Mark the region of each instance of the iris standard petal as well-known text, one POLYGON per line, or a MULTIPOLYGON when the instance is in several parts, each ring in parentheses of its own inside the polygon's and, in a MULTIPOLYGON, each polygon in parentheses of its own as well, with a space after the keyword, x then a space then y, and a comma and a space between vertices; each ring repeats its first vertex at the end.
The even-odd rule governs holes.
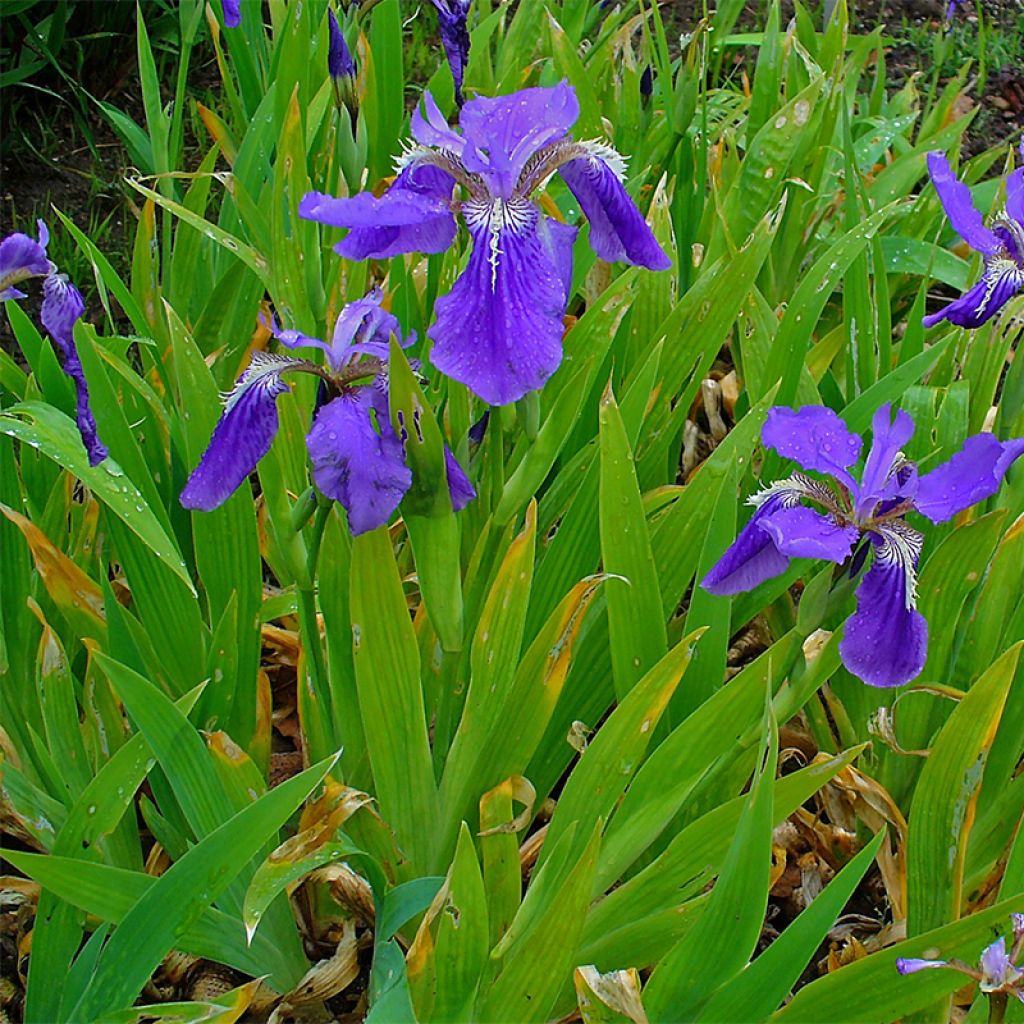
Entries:
POLYGON ((997 258, 989 261, 981 278, 963 295, 938 311, 923 318, 922 322, 925 327, 931 327, 944 320, 965 328, 978 328, 997 314, 1002 308, 1024 285, 1024 271, 1010 258, 997 258))
POLYGON ((466 103, 461 112, 460 121, 465 145, 462 160, 467 169, 483 176, 492 195, 509 199, 528 160, 542 147, 563 137, 579 117, 579 105, 573 88, 564 81, 551 88, 540 87, 528 88, 506 96, 476 98, 466 103))
POLYGON ((591 150, 590 155, 567 162, 559 168, 559 173, 574 194, 590 224, 590 244, 599 257, 608 262, 626 262, 656 270, 671 268, 671 261, 658 243, 638 208, 622 184, 622 160, 613 150, 598 143, 583 143, 591 150))
POLYGON ((460 510, 476 497, 476 491, 463 468, 446 444, 444 449, 446 472, 452 507, 455 512, 460 510))
POLYGON ((988 256, 998 252, 1001 244, 994 232, 985 225, 981 214, 974 205, 969 188, 958 180, 945 155, 939 151, 931 151, 927 157, 928 170, 946 214, 953 228, 971 248, 988 256))
POLYGON ((87 383, 74 340, 73 331, 74 325, 84 312, 84 302, 80 293, 62 274, 50 273, 45 279, 43 285, 44 298, 40 310, 40 318, 60 354, 64 372, 73 380, 76 394, 76 421, 91 466, 97 465, 110 454, 105 445, 100 441, 94 416, 91 410, 87 383))
POLYGON ((785 572, 790 563, 790 558, 780 552, 771 534, 762 528, 762 521, 799 501, 799 494, 775 493, 761 504, 751 519, 701 582, 702 588, 713 595, 728 596, 753 589, 761 583, 785 572))
POLYGON ((437 253, 447 249, 455 238, 456 224, 451 207, 451 197, 454 181, 450 174, 430 165, 416 164, 404 169, 391 187, 379 198, 367 191, 348 198, 337 198, 317 192, 306 193, 299 205, 299 216, 331 226, 349 228, 348 236, 333 248, 347 259, 385 258, 410 252, 437 253))
POLYGON ((936 960, 913 958, 897 958, 895 965, 898 972, 902 975, 912 974, 922 970, 944 967, 948 966, 948 962, 943 960, 936 960))
POLYGON ((347 512, 351 533, 357 535, 385 524, 398 506, 412 482, 411 472, 405 463, 404 446, 385 416, 371 416, 371 405, 358 394, 347 394, 336 398, 321 408, 307 437, 307 446, 312 460, 314 481, 324 495, 340 502, 347 512))
POLYGON ((1006 938, 1001 936, 985 948, 980 957, 980 967, 982 976, 979 982, 979 987, 982 992, 994 991, 1014 982, 1022 976, 1022 972, 1014 966, 1006 950, 1006 938))
MULTIPOLYGON (((562 339, 566 294, 561 274, 550 258, 538 234, 539 211, 527 201, 466 203, 463 210, 474 245, 469 261, 450 293, 435 300, 436 320, 427 333, 435 343, 429 357, 437 369, 472 389, 480 398, 494 406, 514 402, 530 391, 539 389, 558 366, 562 357, 562 339)), ((556 245, 564 244, 568 236, 560 233, 554 237, 556 245)))
POLYGON ((52 267, 45 252, 49 237, 47 228, 43 220, 37 220, 38 238, 34 239, 20 232, 15 232, 5 237, 0 242, 0 301, 24 297, 24 294, 13 285, 33 276, 44 276, 50 273, 52 267))
POLYGON ((221 4, 224 23, 225 27, 230 28, 234 28, 239 26, 241 21, 241 13, 240 8, 241 0, 222 0, 221 4))
POLYGON ((291 389, 281 380, 281 373, 305 365, 303 361, 256 351, 230 395, 206 449, 181 494, 180 501, 185 508, 209 511, 224 503, 245 480, 270 449, 278 429, 277 396, 291 389))
POLYGON ((927 651, 927 622, 915 607, 914 584, 922 537, 903 523, 895 521, 881 528, 878 535, 872 537, 874 548, 874 562, 856 590, 857 609, 847 621, 839 650, 841 660, 848 670, 867 684, 877 687, 891 687, 904 684, 918 675, 925 664, 927 651))
POLYGON ((776 451, 783 457, 795 461, 805 469, 829 474, 842 480, 849 486, 853 483, 847 469, 858 461, 862 447, 862 438, 848 430, 842 419, 833 410, 818 406, 804 406, 798 410, 782 407, 774 407, 769 410, 761 435, 763 443, 776 451))
POLYGON ((422 100, 422 107, 426 112, 426 117, 421 110, 421 104, 416 105, 411 118, 411 133, 414 139, 423 146, 449 151, 457 157, 461 157, 465 144, 463 137, 451 128, 430 92, 425 90, 422 100))
MULTIPOLYGON (((1024 168, 1018 168, 1007 177, 1006 184, 1006 202, 1005 207, 1007 215, 1014 220, 1024 228, 1024 168)), ((1024 253, 1019 253, 1019 258, 1024 259, 1024 253)))
POLYGON ((1024 453, 1024 438, 1001 443, 993 434, 982 433, 967 438, 961 449, 948 460, 919 478, 914 504, 917 511, 935 523, 944 522, 963 510, 989 497, 998 491, 1003 478, 1014 460, 1024 453))
POLYGON ((859 520, 867 518, 879 501, 893 498, 899 489, 900 479, 894 471, 898 468, 897 457, 902 447, 914 434, 914 422, 904 410, 897 410, 893 420, 891 405, 887 402, 877 410, 872 421, 872 443, 866 462, 860 485, 856 492, 856 514, 859 520))
POLYGON ((780 553, 788 557, 824 559, 841 564, 849 555, 859 536, 857 528, 851 525, 841 526, 829 518, 803 505, 783 508, 759 520, 759 527, 770 536, 780 553))

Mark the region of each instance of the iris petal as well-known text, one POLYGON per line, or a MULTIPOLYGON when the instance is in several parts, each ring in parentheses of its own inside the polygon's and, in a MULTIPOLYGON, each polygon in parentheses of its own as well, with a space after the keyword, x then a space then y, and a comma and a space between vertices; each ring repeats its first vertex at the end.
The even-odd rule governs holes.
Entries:
POLYGON ((1000 243, 994 232, 985 226, 982 216, 974 205, 969 188, 958 180, 944 154, 938 151, 928 153, 927 160, 929 173, 951 225, 971 248, 986 255, 993 255, 999 251, 1000 243))
MULTIPOLYGON (((49 274, 51 267, 46 252, 49 237, 47 227, 41 219, 37 222, 38 232, 38 239, 33 239, 29 236, 16 231, 0 240, 0 281, 16 275, 19 279, 29 276, 43 276, 49 274)), ((24 293, 11 285, 0 289, 0 301, 24 297, 24 293)))
POLYGON ((671 261, 660 246, 633 200, 626 191, 614 166, 601 157, 608 147, 592 144, 583 144, 592 147, 591 155, 570 161, 559 167, 559 173, 574 194, 590 224, 590 243, 599 257, 608 262, 622 261, 656 270, 671 268, 671 261))
POLYGON ((914 503, 919 512, 935 523, 944 522, 963 510, 989 497, 997 492, 1005 475, 1013 461, 1024 453, 1024 439, 1016 439, 1003 443, 992 435, 983 433, 967 438, 960 450, 944 463, 920 477, 914 503))
POLYGON ((882 526, 877 537, 872 537, 875 551, 874 562, 857 589, 857 609, 847 621, 839 650, 841 660, 848 670, 870 686, 891 687, 904 684, 918 675, 925 664, 927 651, 927 622, 914 606, 914 582, 922 537, 899 521, 882 526))
POLYGON ((980 960, 980 964, 982 975, 979 985, 982 992, 987 992, 997 990, 1007 984, 1011 984, 1021 977, 1022 972, 1015 967, 1006 951, 1006 938, 1001 936, 983 950, 980 960))
POLYGON ((759 520, 759 527, 770 536, 781 554, 790 557, 824 559, 841 564, 849 555, 859 536, 858 530, 853 525, 841 526, 829 518, 803 505, 781 509, 759 520))
POLYGON ((899 490, 903 479, 895 472, 897 455, 902 447, 914 434, 914 422, 904 410, 897 410, 894 420, 890 404, 886 403, 877 410, 872 421, 872 444, 866 462, 860 486, 857 490, 856 512, 859 519, 865 519, 880 501, 893 498, 899 490))
POLYGON ((43 282, 44 297, 40 312, 40 319, 60 353, 64 371, 73 381, 76 394, 76 422, 88 455, 90 465, 96 466, 108 456, 108 450, 99 438, 95 419, 90 406, 88 387, 73 336, 74 325, 84 312, 84 302, 79 291, 62 276, 51 272, 43 282))
POLYGON ((348 198, 336 198, 322 193, 312 192, 305 195, 299 205, 299 216, 331 226, 349 228, 349 235, 334 247, 337 252, 348 259, 385 258, 410 252, 437 253, 447 249, 455 238, 456 224, 450 203, 454 179, 444 171, 428 164, 414 164, 403 170, 391 187, 379 198, 367 191, 348 198))
POLYGON ((411 472, 405 463, 404 446, 386 416, 371 416, 371 405, 364 395, 370 389, 362 389, 359 393, 342 395, 321 408, 307 437, 307 446, 312 460, 314 480, 323 494, 340 502, 347 511, 350 531, 357 535, 385 524, 398 506, 412 482, 411 472))
POLYGON ((460 510, 476 497, 476 492, 468 476, 454 455, 446 445, 444 449, 446 472, 452 507, 455 512, 460 510))
POLYGON ((239 26, 241 21, 240 0, 222 0, 221 4, 225 28, 234 28, 239 26))
MULTIPOLYGON (((1006 182, 1006 202, 1005 206, 1007 215, 1024 227, 1024 168, 1018 168, 1009 175, 1006 182)), ((1024 253, 1020 253, 1020 258, 1024 260, 1024 253)))
POLYGON ((921 970, 938 968, 948 966, 948 961, 914 958, 898 958, 895 965, 897 970, 901 975, 905 975, 915 973, 921 970))
POLYGON ((924 327, 931 327, 944 319, 961 327, 976 328, 981 326, 997 314, 1002 308, 1024 285, 1024 272, 1013 260, 1004 258, 990 261, 982 277, 967 292, 940 310, 923 318, 924 327))
POLYGON ((541 387, 562 361, 562 322, 567 298, 561 269, 571 242, 570 228, 547 234, 543 241, 538 231, 538 210, 525 200, 507 203, 497 200, 492 204, 466 204, 465 214, 474 246, 467 265, 449 294, 438 298, 435 304, 437 319, 427 333, 435 341, 429 358, 437 369, 472 389, 483 400, 494 405, 508 404, 541 387))
POLYGON ((774 449, 783 457, 795 461, 805 469, 830 474, 849 484, 853 481, 846 469, 856 463, 861 453, 862 441, 859 436, 849 431, 842 419, 830 409, 818 406, 805 406, 798 410, 780 407, 770 409, 762 431, 762 440, 765 445, 774 449))

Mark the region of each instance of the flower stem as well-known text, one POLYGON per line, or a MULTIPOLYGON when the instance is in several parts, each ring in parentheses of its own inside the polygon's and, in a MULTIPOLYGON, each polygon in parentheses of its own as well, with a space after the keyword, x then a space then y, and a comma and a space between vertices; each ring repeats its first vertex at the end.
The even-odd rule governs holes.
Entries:
POLYGON ((1008 997, 1005 992, 994 992, 989 994, 989 1009, 988 1020, 989 1024, 1003 1024, 1005 1017, 1007 1007, 1008 997))

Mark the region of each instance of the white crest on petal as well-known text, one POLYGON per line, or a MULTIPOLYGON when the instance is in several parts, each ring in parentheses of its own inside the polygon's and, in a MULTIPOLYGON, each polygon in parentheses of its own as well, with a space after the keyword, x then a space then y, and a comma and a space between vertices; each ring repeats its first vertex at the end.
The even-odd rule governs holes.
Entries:
POLYGON ((496 290, 498 268, 503 251, 500 246, 502 231, 518 233, 528 229, 536 219, 536 208, 528 201, 516 198, 509 200, 497 197, 487 201, 469 201, 462 206, 467 228, 488 233, 488 259, 491 269, 491 284, 492 292, 496 290))
POLYGON ((620 182, 624 181, 627 169, 627 157, 621 154, 605 141, 600 139, 584 140, 578 144, 585 152, 588 159, 595 165, 600 162, 606 165, 620 182))
POLYGON ((905 582, 905 605, 908 610, 916 608, 917 592, 917 566, 923 545, 923 536, 902 520, 895 520, 876 527, 876 532, 881 537, 883 542, 876 550, 875 557, 884 565, 891 568, 898 568, 903 571, 905 582))
POLYGON ((245 393, 256 386, 270 391, 276 395, 288 389, 280 379, 281 374, 289 370, 312 366, 307 361, 257 350, 252 353, 251 361, 231 390, 220 394, 225 413, 229 412, 245 393))
POLYGON ((749 497, 746 503, 756 508, 760 507, 769 500, 776 497, 780 498, 784 507, 789 508, 797 506, 802 499, 808 499, 822 506, 835 517, 843 516, 838 504, 835 495, 829 487, 801 473, 795 473, 791 477, 775 481, 749 497))

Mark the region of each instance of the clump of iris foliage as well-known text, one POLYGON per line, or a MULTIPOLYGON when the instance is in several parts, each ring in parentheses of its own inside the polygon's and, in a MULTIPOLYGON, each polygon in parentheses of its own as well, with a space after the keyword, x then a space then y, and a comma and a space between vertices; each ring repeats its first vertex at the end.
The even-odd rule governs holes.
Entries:
POLYGON ((145 126, 121 123, 137 165, 138 229, 128 281, 62 210, 0 245, 0 295, 20 352, 0 354, 0 528, 3 708, 1 814, 18 878, 6 877, 27 1021, 286 1019, 350 1009, 372 1021, 780 1021, 946 1021, 952 1012, 1019 1020, 1024 932, 1024 584, 1024 303, 1024 177, 1015 147, 989 151, 953 170, 969 119, 956 103, 970 69, 926 101, 913 82, 888 91, 882 32, 854 33, 841 0, 821 25, 799 4, 788 26, 772 3, 762 33, 735 34, 741 4, 729 0, 677 41, 648 2, 438 0, 420 13, 398 0, 334 10, 324 1, 181 3, 177 82, 159 81, 142 6, 137 31, 145 126), (197 165, 182 158, 188 60, 208 32, 223 82, 197 165), (411 32, 432 39, 436 69, 427 83, 406 81, 402 58, 411 32), (55 232, 76 243, 95 274, 70 282, 46 251, 55 232), (768 905, 795 871, 801 912, 774 929, 768 905), (199 995, 181 979, 222 964, 220 994, 199 995), (728 73, 737 45, 757 47, 748 79, 728 73), (83 292, 107 313, 88 323, 83 292))

